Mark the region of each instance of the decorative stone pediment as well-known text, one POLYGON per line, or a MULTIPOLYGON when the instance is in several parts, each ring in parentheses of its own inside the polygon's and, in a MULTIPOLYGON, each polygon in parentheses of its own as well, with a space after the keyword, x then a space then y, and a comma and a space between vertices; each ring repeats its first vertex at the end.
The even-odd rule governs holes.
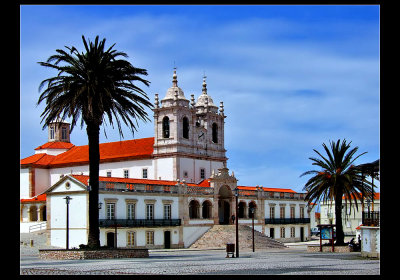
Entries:
POLYGON ((218 169, 218 173, 216 174, 214 170, 213 171, 211 176, 209 179, 211 187, 214 187, 214 192, 215 194, 219 194, 220 188, 223 186, 228 186, 231 190, 233 194, 237 185, 237 181, 238 181, 234 175, 233 171, 230 176, 229 171, 230 170, 226 167, 225 163, 223 168, 218 169))

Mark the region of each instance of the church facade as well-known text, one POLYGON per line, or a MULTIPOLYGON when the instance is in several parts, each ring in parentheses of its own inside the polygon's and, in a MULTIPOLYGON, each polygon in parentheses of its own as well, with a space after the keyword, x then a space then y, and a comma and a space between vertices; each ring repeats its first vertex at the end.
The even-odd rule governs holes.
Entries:
MULTIPOLYGON (((283 241, 300 241, 310 239, 310 212, 304 199, 305 194, 286 189, 257 186, 238 186, 236 176, 228 170, 224 138, 225 115, 223 101, 217 107, 208 92, 205 78, 203 79, 202 92, 196 101, 193 93, 189 101, 179 86, 176 71, 174 71, 172 85, 161 100, 155 93, 154 110, 154 137, 100 144, 100 183, 99 202, 100 245, 140 248, 187 248, 215 224, 234 224, 232 216, 238 215, 240 224, 251 225, 254 218, 255 229, 270 237, 283 241)), ((70 141, 69 123, 55 122, 48 127, 48 142, 36 148, 34 155, 21 160, 20 183, 21 211, 21 229, 24 224, 42 224, 46 230, 49 245, 65 247, 68 220, 69 248, 87 244, 88 224, 88 194, 90 190, 89 173, 88 146, 75 146, 70 141)))

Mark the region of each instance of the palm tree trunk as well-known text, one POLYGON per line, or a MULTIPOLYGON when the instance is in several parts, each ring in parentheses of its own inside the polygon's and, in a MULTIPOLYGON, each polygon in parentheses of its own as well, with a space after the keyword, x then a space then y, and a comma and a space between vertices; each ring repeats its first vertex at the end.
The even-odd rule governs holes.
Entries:
POLYGON ((341 191, 336 192, 335 203, 336 231, 336 245, 344 245, 344 235, 342 221, 342 200, 343 192, 341 191))
POLYGON ((100 160, 99 141, 99 125, 88 123, 87 126, 87 130, 89 146, 89 179, 90 183, 89 200, 89 222, 88 245, 89 247, 94 249, 100 247, 99 216, 98 202, 99 200, 99 164, 100 160))

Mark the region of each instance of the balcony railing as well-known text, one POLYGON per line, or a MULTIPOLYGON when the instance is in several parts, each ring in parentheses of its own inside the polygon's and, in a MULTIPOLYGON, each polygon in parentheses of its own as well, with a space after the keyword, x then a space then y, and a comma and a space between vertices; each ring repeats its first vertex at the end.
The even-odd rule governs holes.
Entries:
POLYGON ((369 211, 363 211, 362 214, 362 225, 369 226, 379 226, 380 224, 380 212, 378 211, 373 211, 367 212, 369 211))
POLYGON ((310 218, 272 218, 268 218, 266 219, 265 220, 265 224, 301 224, 310 223, 310 218))
POLYGON ((181 224, 181 219, 154 219, 150 220, 144 219, 100 219, 99 222, 99 226, 102 227, 116 227, 114 226, 121 227, 151 227, 172 226, 180 226, 181 224))

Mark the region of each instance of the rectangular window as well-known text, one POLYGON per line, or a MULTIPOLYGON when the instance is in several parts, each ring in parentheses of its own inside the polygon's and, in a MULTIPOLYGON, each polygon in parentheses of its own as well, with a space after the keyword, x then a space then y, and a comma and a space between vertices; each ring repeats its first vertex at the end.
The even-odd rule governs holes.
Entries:
POLYGON ((164 219, 171 219, 171 205, 169 204, 164 204, 164 219))
POLYGON ((285 218, 285 208, 286 207, 282 206, 280 208, 280 218, 283 219, 285 218))
POLYGON ((154 245, 154 231, 146 231, 146 245, 154 245))
POLYGON ((300 218, 304 218, 304 207, 300 207, 300 218))
POLYGON ((111 171, 107 171, 106 175, 107 173, 107 177, 111 177, 112 174, 111 171))
POLYGON ((293 218, 291 219, 295 218, 295 207, 291 206, 290 209, 290 218, 293 218))
POLYGON ((64 126, 62 129, 62 140, 67 140, 67 130, 64 126))
POLYGON ((124 171, 124 178, 129 178, 129 171, 130 170, 126 169, 124 171))
POLYGON ((281 238, 285 238, 285 228, 283 227, 281 227, 280 232, 280 236, 281 238))
POLYGON ((202 168, 200 170, 200 177, 201 179, 205 179, 205 170, 206 169, 202 168))
POLYGON ((293 239, 295 236, 295 229, 296 228, 292 227, 291 228, 290 234, 293 239))
POLYGON ((154 204, 146 204, 146 219, 149 220, 153 220, 154 218, 154 204))
POLYGON ((130 204, 127 204, 127 219, 135 219, 135 208, 136 204, 132 203, 128 203, 130 204))
POLYGON ((148 177, 148 170, 149 169, 146 168, 142 169, 142 177, 143 179, 147 179, 148 177))
POLYGON ((50 139, 54 139, 55 138, 55 134, 54 127, 51 127, 50 130, 50 139))
POLYGON ((134 245, 135 247, 135 232, 128 232, 127 235, 127 246, 133 247, 134 245))
POLYGON ((272 206, 270 208, 270 218, 273 219, 275 218, 275 208, 276 207, 272 206))
POLYGON ((109 219, 115 219, 115 203, 107 203, 106 208, 106 218, 109 219))

